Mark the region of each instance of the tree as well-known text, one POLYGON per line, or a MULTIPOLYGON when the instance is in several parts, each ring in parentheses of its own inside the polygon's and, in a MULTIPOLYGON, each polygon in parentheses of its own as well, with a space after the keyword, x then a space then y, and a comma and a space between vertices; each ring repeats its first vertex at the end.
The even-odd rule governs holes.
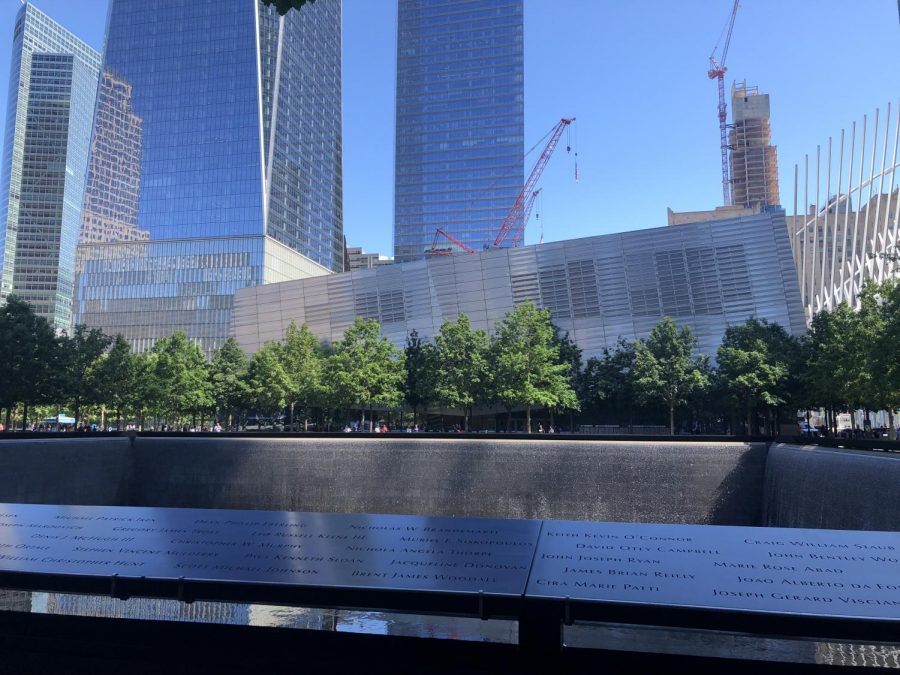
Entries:
POLYGON ((776 407, 786 401, 788 380, 792 373, 792 355, 787 348, 790 343, 787 335, 780 326, 750 317, 744 324, 728 326, 717 354, 720 378, 724 387, 736 405, 743 408, 746 415, 747 434, 753 434, 753 412, 759 404, 776 407))
POLYGON ((253 354, 250 360, 246 376, 246 387, 249 402, 256 412, 257 416, 279 413, 285 408, 291 385, 291 379, 285 368, 281 346, 274 342, 268 342, 253 354))
POLYGON ((248 367, 248 360, 235 338, 229 337, 215 353, 209 367, 209 372, 210 393, 217 419, 221 419, 220 415, 224 416, 228 429, 232 426, 234 416, 242 410, 248 398, 247 371, 248 367))
POLYGON ((528 300, 508 313, 496 328, 490 351, 490 363, 493 374, 492 390, 494 395, 506 408, 510 419, 513 406, 524 406, 526 413, 526 432, 531 433, 531 410, 534 405, 568 407, 577 404, 577 399, 567 376, 570 366, 560 362, 559 347, 553 340, 554 333, 548 309, 539 310, 528 300))
POLYGON ((488 336, 484 331, 472 329, 468 315, 461 313, 455 322, 445 321, 435 337, 437 374, 434 392, 436 398, 444 405, 462 408, 464 417, 464 430, 468 431, 471 409, 483 390, 487 376, 487 362, 488 336))
POLYGON ((61 351, 52 327, 45 318, 37 316, 29 304, 10 294, 5 305, 0 308, 0 353, 3 359, 3 366, 0 370, 0 404, 6 408, 6 429, 11 423, 11 409, 18 403, 23 403, 23 430, 27 421, 28 405, 52 401, 58 393, 61 351))
POLYGON ((323 358, 321 344, 305 322, 299 329, 292 320, 286 332, 282 348, 284 363, 290 382, 288 393, 289 421, 293 429, 295 405, 302 404, 304 409, 304 429, 308 429, 308 409, 317 399, 322 387, 323 358))
POLYGON ((116 415, 117 428, 121 428, 123 414, 134 401, 134 392, 139 386, 137 374, 137 359, 132 353, 130 343, 119 333, 113 340, 109 351, 99 360, 95 369, 95 375, 98 387, 98 397, 102 403, 107 404, 116 415))
MULTIPOLYGON (((578 394, 583 372, 583 351, 569 335, 568 331, 563 335, 559 327, 553 324, 553 343, 558 347, 560 363, 566 364, 568 370, 564 373, 570 387, 575 394, 574 400, 567 397, 565 401, 561 401, 556 407, 570 411, 570 427, 573 427, 572 413, 581 409, 581 400, 578 394)), ((555 408, 551 408, 551 426, 553 422, 552 414, 555 408)))
POLYGON ((580 379, 579 393, 582 409, 604 407, 611 409, 617 423, 621 426, 631 426, 634 411, 638 404, 633 384, 633 375, 635 347, 633 342, 620 338, 612 349, 605 347, 600 358, 595 357, 589 358, 580 379))
POLYGON ((262 0, 263 4, 267 6, 274 6, 279 15, 284 16, 292 9, 296 9, 298 10, 306 4, 309 3, 315 2, 315 0, 262 0))
POLYGON ((900 282, 892 280, 883 283, 880 290, 882 319, 884 323, 884 329, 878 347, 881 351, 880 362, 885 365, 881 374, 886 380, 885 389, 890 392, 888 409, 893 433, 894 415, 894 409, 900 405, 900 282))
POLYGON ((692 358, 692 351, 698 342, 687 325, 679 330, 672 318, 665 317, 654 326, 646 340, 640 340, 635 344, 634 385, 638 397, 646 403, 657 399, 668 407, 670 433, 674 435, 674 409, 687 403, 687 397, 697 389, 707 386, 703 356, 692 358))
POLYGON ((437 379, 437 355, 435 346, 422 340, 415 329, 408 334, 404 352, 405 378, 403 385, 403 393, 406 403, 413 409, 414 417, 414 423, 418 425, 418 412, 420 408, 426 408, 435 398, 435 391, 437 379))
POLYGON ((189 341, 184 332, 177 331, 170 336, 162 339, 154 345, 153 352, 155 356, 155 380, 158 387, 158 401, 165 416, 172 416, 178 423, 186 412, 194 416, 204 410, 208 410, 212 404, 205 357, 196 343, 189 341))
POLYGON ((403 380, 404 370, 402 355, 396 347, 380 334, 380 327, 377 321, 364 319, 358 316, 352 325, 347 328, 342 339, 334 343, 333 350, 326 363, 326 381, 335 401, 342 407, 359 407, 363 414, 361 422, 365 424, 365 411, 376 405, 396 407, 402 399, 400 388, 403 380))
POLYGON ((73 416, 77 424, 81 419, 82 406, 99 403, 102 384, 97 369, 101 358, 113 340, 97 328, 88 329, 84 324, 75 325, 72 337, 62 336, 60 345, 63 351, 61 375, 61 388, 62 398, 71 401, 73 408, 73 416))
POLYGON ((835 406, 851 400, 853 383, 858 382, 857 372, 858 364, 855 357, 853 344, 858 344, 858 338, 847 339, 857 331, 857 316, 847 304, 842 303, 830 311, 823 310, 813 316, 805 345, 804 369, 802 378, 810 401, 825 408, 829 428, 836 434, 835 406))
POLYGON ((862 399, 867 409, 885 409, 888 413, 890 429, 894 429, 894 411, 900 404, 900 335, 900 286, 896 280, 890 279, 880 284, 868 283, 860 293, 860 305, 856 357, 861 364, 862 375, 860 379, 862 399))

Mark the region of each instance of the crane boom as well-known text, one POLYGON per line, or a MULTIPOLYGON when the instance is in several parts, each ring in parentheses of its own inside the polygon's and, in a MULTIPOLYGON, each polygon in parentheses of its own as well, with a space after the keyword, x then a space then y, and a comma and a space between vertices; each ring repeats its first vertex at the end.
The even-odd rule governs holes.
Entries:
POLYGON ((736 15, 739 5, 739 0, 734 1, 726 31, 720 62, 715 59, 715 48, 709 58, 710 66, 708 73, 708 78, 717 80, 718 98, 718 115, 720 130, 720 142, 722 169, 723 202, 726 206, 732 204, 729 158, 728 154, 729 148, 727 136, 727 109, 725 96, 724 77, 727 68, 725 63, 732 36, 736 15))
MULTIPOLYGON (((518 226, 524 235, 524 222, 523 218, 527 197, 532 195, 536 184, 560 140, 563 132, 576 118, 562 118, 553 129, 547 144, 537 161, 523 187, 509 211, 494 242, 495 247, 502 245, 509 235, 513 228, 518 226)), ((521 236, 517 234, 517 238, 521 236)))
POLYGON ((513 247, 521 245, 524 235, 524 229, 530 217, 535 201, 542 189, 543 188, 539 188, 531 194, 526 202, 521 220, 519 220, 517 226, 513 232, 512 237, 513 247))
POLYGON ((473 253, 476 251, 460 240, 454 237, 441 228, 437 228, 430 253, 437 255, 450 256, 454 255, 451 251, 441 250, 437 247, 439 238, 442 236, 460 248, 467 253, 473 253))

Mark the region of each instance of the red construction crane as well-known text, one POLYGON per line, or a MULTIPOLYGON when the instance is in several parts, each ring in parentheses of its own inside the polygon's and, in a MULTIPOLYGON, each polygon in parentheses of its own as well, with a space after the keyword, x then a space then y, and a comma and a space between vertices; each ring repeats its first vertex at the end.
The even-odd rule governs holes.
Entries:
POLYGON ((724 83, 724 76, 727 71, 725 64, 730 43, 737 11, 739 6, 739 0, 734 0, 733 6, 724 36, 725 37, 720 60, 716 60, 715 53, 718 48, 718 42, 709 58, 710 66, 708 73, 708 78, 717 80, 718 90, 718 114, 720 129, 722 172, 722 181, 724 205, 732 205, 730 172, 728 152, 729 148, 727 136, 727 113, 724 83))
MULTIPOLYGON (((501 246, 514 228, 524 233, 524 213, 527 197, 533 195, 536 184, 560 140, 563 132, 576 118, 562 118, 550 132, 550 139, 537 161, 516 200, 507 215, 494 242, 495 247, 501 246)), ((514 246, 516 241, 514 237, 514 246)))
MULTIPOLYGON (((544 137, 549 139, 518 196, 507 214, 492 246, 500 247, 513 231, 512 246, 520 246, 524 235, 524 229, 536 198, 541 190, 534 190, 537 182, 559 142, 563 132, 576 118, 562 118, 544 137)), ((450 250, 438 248, 438 241, 443 237, 468 253, 474 253, 473 249, 441 228, 437 228, 430 253, 434 255, 449 256, 455 254, 450 250)), ((536 148, 543 140, 542 138, 526 155, 536 148)), ((578 180, 578 174, 576 165, 576 183, 578 180)), ((572 149, 567 146, 567 152, 572 149)))
POLYGON ((518 222, 517 227, 513 230, 512 241, 514 247, 521 246, 524 235, 524 228, 528 221, 535 202, 542 188, 539 188, 532 193, 526 203, 521 220, 518 222))
POLYGON ((476 251, 463 242, 452 236, 441 228, 437 228, 431 249, 431 254, 435 255, 450 256, 455 254, 450 250, 437 248, 440 237, 443 237, 463 250, 468 253, 473 253, 476 251))

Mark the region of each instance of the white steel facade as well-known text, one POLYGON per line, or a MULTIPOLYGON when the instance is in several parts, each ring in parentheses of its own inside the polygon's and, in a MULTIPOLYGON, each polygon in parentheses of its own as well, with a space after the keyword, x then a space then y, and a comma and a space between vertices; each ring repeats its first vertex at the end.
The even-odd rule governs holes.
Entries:
POLYGON ((490 331, 516 305, 528 299, 550 310, 555 323, 579 344, 586 358, 597 355, 620 338, 643 338, 664 315, 691 326, 699 340, 699 352, 714 355, 726 327, 754 316, 781 324, 794 335, 805 331, 804 316, 782 210, 771 209, 763 213, 710 222, 693 223, 516 248, 494 249, 472 254, 444 257, 237 290, 230 332, 247 352, 253 352, 266 342, 281 339, 290 322, 307 323, 314 333, 325 340, 338 340, 357 315, 380 321, 384 335, 401 347, 409 332, 415 329, 423 337, 433 336, 444 322, 466 312, 475 327, 490 331))
POLYGON ((842 129, 838 138, 829 138, 825 146, 818 146, 814 156, 807 155, 802 165, 795 165, 793 215, 788 218, 791 243, 807 318, 822 310, 830 310, 843 301, 858 309, 860 292, 867 281, 879 282, 900 274, 900 265, 897 260, 900 225, 900 163, 900 106, 893 112, 890 103, 884 113, 877 108, 873 117, 864 116, 860 125, 853 121, 849 131, 842 129))

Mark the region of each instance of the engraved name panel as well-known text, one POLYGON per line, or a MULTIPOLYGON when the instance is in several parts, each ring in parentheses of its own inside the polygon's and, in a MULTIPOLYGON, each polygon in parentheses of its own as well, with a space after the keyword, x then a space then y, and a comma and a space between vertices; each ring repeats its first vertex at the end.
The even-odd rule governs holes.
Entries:
POLYGON ((172 579, 231 581, 301 585, 515 595, 523 594, 541 522, 507 520, 359 514, 306 513, 189 509, 2 504, 0 508, 0 586, 4 571, 172 579))
POLYGON ((900 533, 740 527, 544 521, 526 596, 534 597, 691 607, 882 619, 900 619, 900 533))

